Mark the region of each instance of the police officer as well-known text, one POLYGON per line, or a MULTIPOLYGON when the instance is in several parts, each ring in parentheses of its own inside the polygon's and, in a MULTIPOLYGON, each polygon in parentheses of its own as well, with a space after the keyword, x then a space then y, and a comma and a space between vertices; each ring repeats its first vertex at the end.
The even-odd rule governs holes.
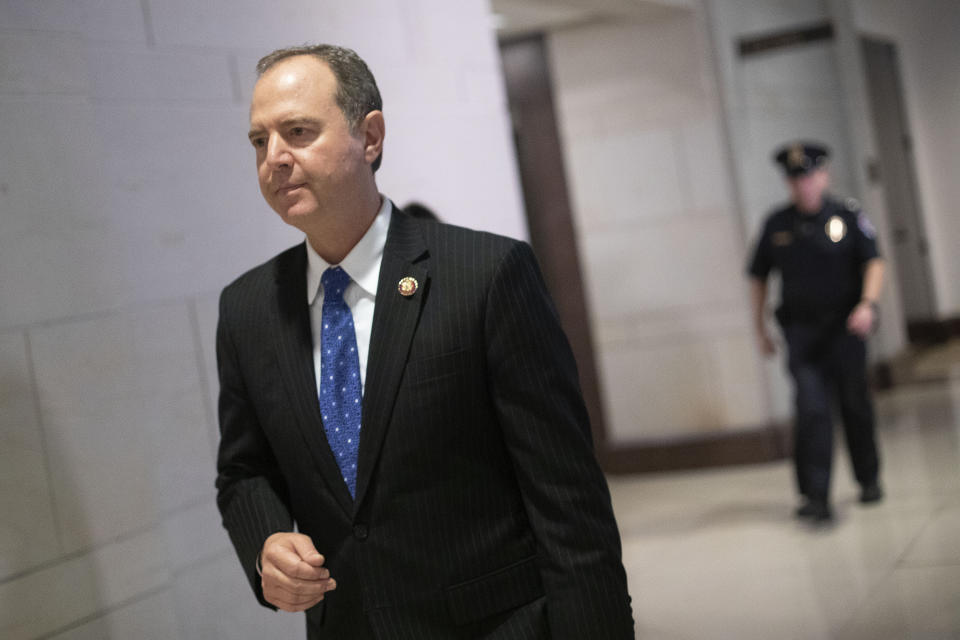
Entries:
POLYGON ((865 504, 879 501, 884 496, 878 479, 879 461, 874 432, 874 415, 867 382, 865 340, 877 323, 877 303, 882 285, 884 266, 878 254, 875 231, 855 200, 839 201, 829 196, 828 149, 820 144, 795 142, 779 150, 773 158, 784 170, 792 198, 790 204, 772 213, 765 222, 749 266, 755 326, 762 351, 769 356, 775 351, 763 317, 767 293, 767 277, 773 269, 781 273, 781 301, 776 314, 787 345, 788 367, 795 384, 796 411, 794 457, 797 485, 803 501, 796 515, 820 523, 832 520, 829 492, 833 447, 832 406, 838 404, 856 479, 861 486, 860 501, 865 504))

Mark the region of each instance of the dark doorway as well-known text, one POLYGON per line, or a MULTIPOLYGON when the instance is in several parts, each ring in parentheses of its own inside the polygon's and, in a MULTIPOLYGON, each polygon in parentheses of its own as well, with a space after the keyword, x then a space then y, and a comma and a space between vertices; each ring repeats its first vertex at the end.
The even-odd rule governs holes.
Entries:
POLYGON ((500 46, 521 182, 532 246, 538 256, 544 275, 578 364, 581 384, 599 455, 604 456, 605 428, 589 320, 580 268, 576 236, 572 218, 545 45, 542 35, 502 42, 500 46))
POLYGON ((902 94, 897 49, 893 43, 862 36, 861 43, 878 153, 877 166, 885 197, 891 230, 891 246, 910 340, 914 342, 922 331, 917 330, 934 321, 935 309, 928 254, 928 244, 918 203, 912 144, 902 94))

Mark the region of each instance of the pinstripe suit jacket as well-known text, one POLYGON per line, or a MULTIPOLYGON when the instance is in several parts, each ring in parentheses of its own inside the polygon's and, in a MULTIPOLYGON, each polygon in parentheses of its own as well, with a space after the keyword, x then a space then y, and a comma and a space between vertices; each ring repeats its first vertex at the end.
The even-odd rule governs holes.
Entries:
POLYGON ((575 364, 529 245, 507 238, 414 219, 395 209, 384 251, 371 336, 359 452, 356 500, 351 499, 325 438, 316 393, 311 332, 306 297, 306 251, 299 244, 240 277, 222 292, 217 339, 221 437, 218 460, 218 502, 223 520, 258 599, 265 605, 254 563, 265 539, 274 532, 298 529, 312 538, 339 586, 307 614, 309 637, 337 639, 526 638, 633 639, 633 625, 619 539, 607 487, 593 454, 587 414, 581 398, 575 364), (421 285, 412 297, 400 296, 396 283, 405 276, 414 276, 421 285))

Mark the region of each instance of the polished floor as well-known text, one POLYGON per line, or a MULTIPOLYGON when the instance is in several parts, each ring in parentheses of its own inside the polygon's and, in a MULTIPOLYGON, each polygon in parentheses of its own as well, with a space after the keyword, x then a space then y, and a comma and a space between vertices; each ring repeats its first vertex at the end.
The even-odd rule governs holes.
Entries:
POLYGON ((929 639, 960 638, 960 377, 894 388, 876 397, 887 499, 877 506, 860 506, 844 448, 837 446, 832 495, 837 521, 830 527, 815 528, 794 519, 792 471, 788 462, 680 474, 611 478, 611 488, 621 530, 639 637, 651 640, 735 639, 871 639, 929 639))

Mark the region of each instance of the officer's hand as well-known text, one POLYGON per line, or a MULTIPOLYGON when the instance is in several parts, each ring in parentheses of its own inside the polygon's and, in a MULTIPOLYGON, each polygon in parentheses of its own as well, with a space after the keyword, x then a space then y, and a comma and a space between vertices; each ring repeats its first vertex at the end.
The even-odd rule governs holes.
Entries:
POLYGON ((265 541, 261 554, 261 582, 265 599, 280 609, 292 612, 303 611, 310 608, 323 600, 326 592, 336 588, 336 583, 324 566, 325 558, 317 551, 309 537, 298 533, 282 532, 273 534, 265 541))
POLYGON ((848 317, 847 322, 847 328, 849 332, 862 338, 866 338, 872 330, 876 319, 873 306, 867 302, 860 302, 853 310, 848 317))
POLYGON ((769 357, 776 353, 776 347, 774 342, 768 333, 764 330, 758 332, 758 341, 760 349, 764 356, 769 357))

